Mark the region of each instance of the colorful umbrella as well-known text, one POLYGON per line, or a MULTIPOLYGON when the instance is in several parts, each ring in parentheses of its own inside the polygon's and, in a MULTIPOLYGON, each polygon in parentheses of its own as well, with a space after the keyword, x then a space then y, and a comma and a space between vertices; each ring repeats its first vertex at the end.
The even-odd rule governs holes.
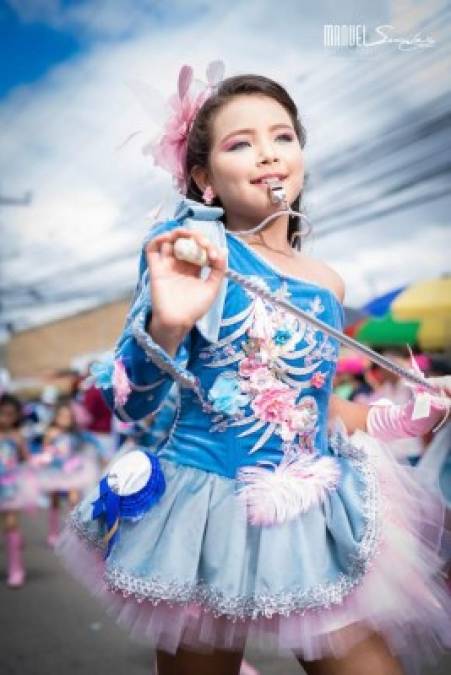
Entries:
POLYGON ((401 322, 395 321, 390 313, 380 318, 374 317, 362 322, 355 332, 355 339, 374 346, 391 346, 408 344, 413 346, 417 343, 420 326, 420 322, 416 321, 406 322, 401 322))
POLYGON ((401 293, 395 297, 391 305, 391 310, 395 318, 399 320, 408 320, 413 319, 423 321, 431 319, 451 319, 451 277, 444 277, 436 279, 415 283, 408 287, 401 293))
POLYGON ((362 307, 362 311, 369 315, 377 317, 382 317, 387 314, 393 301, 406 287, 402 286, 389 292, 375 298, 362 307))
POLYGON ((352 326, 359 322, 363 319, 367 318, 369 313, 363 310, 358 308, 354 308, 344 305, 343 310, 344 308, 344 326, 352 326))
POLYGON ((451 348, 451 277, 441 278, 414 283, 407 287, 400 287, 374 299, 365 305, 362 310, 373 316, 367 320, 362 321, 357 325, 349 327, 346 332, 350 330, 357 339, 375 346, 383 346, 403 344, 417 345, 424 349, 437 350, 451 348))

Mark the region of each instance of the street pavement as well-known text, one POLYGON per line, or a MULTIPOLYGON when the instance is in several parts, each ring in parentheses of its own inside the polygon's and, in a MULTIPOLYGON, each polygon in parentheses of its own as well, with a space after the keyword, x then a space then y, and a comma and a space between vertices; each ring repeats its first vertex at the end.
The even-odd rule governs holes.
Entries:
MULTIPOLYGON (((143 644, 134 642, 103 612, 102 608, 65 570, 54 552, 48 548, 45 542, 46 529, 45 524, 46 514, 41 512, 36 515, 23 517, 23 526, 26 542, 25 554, 28 574, 26 587, 16 590, 7 589, 5 585, 5 564, 4 547, 0 547, 0 675, 153 675, 153 652, 143 644)), ((269 658, 258 653, 250 647, 247 651, 247 659, 260 670, 261 675, 302 675, 302 670, 294 659, 269 658)), ((438 667, 425 671, 424 675, 444 675, 451 672, 451 656, 442 660, 438 667)))

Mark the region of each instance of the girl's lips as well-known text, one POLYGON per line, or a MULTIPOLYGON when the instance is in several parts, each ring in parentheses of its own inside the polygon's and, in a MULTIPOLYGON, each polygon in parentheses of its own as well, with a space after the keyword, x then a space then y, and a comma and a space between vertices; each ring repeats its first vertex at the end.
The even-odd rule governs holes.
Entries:
POLYGON ((263 185, 267 188, 271 181, 279 182, 283 182, 287 177, 287 176, 269 176, 258 179, 249 182, 254 185, 263 185))

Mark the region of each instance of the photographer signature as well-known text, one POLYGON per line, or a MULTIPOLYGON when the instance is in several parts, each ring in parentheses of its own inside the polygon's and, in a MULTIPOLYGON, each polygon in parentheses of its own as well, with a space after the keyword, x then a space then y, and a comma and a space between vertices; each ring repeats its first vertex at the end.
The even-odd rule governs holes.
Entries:
POLYGON ((375 28, 376 33, 381 36, 381 39, 371 42, 366 42, 366 33, 364 36, 364 47, 371 47, 388 43, 398 43, 398 49, 402 51, 412 51, 418 49, 430 48, 435 44, 435 40, 432 37, 422 38, 421 31, 415 34, 411 39, 396 37, 392 37, 386 32, 388 28, 390 32, 394 30, 394 26, 390 24, 384 24, 386 25, 381 25, 375 28))

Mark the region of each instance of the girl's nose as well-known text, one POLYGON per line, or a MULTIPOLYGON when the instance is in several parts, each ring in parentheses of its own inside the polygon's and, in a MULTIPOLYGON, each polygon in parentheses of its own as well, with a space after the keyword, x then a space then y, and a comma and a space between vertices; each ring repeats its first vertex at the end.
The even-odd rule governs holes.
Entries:
POLYGON ((258 154, 258 164, 266 164, 271 163, 278 160, 277 152, 274 144, 268 141, 260 144, 258 154))

